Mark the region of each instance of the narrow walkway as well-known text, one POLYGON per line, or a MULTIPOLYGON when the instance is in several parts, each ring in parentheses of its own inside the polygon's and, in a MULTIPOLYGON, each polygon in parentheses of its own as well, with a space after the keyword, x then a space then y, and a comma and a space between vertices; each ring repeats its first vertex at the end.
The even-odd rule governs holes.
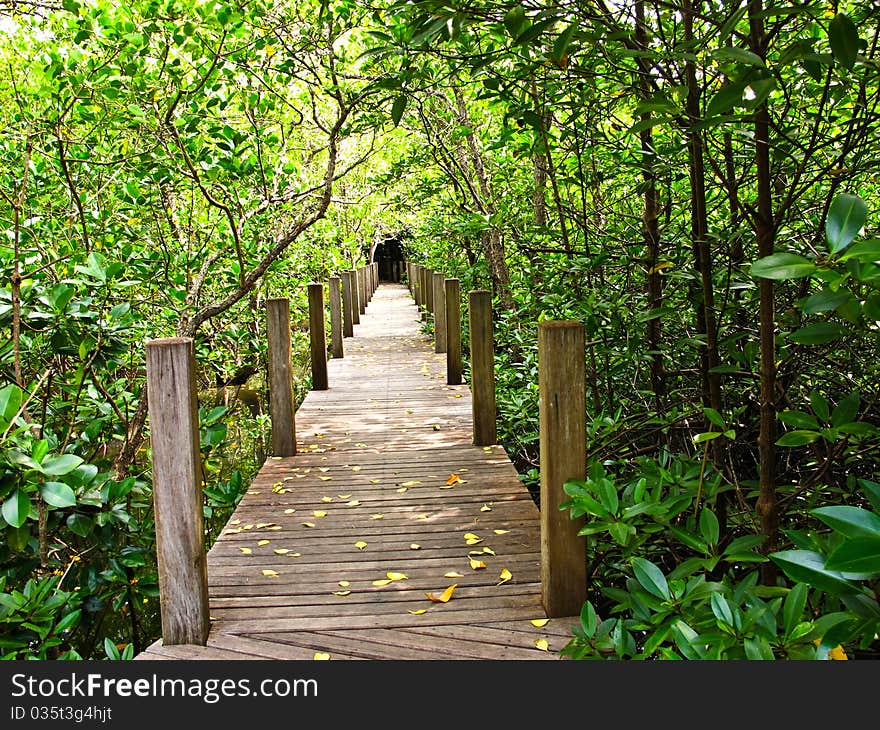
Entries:
POLYGON ((344 339, 345 358, 329 360, 329 390, 310 392, 296 414, 298 454, 291 458, 269 458, 208 555, 211 631, 207 646, 162 646, 160 639, 136 658, 140 659, 312 659, 316 657, 335 659, 556 659, 577 619, 554 619, 539 627, 531 622, 546 616, 541 605, 539 512, 501 446, 473 447, 469 388, 446 385, 445 355, 434 354, 431 339, 420 332, 418 311, 404 286, 385 283, 378 288, 352 338, 344 339))

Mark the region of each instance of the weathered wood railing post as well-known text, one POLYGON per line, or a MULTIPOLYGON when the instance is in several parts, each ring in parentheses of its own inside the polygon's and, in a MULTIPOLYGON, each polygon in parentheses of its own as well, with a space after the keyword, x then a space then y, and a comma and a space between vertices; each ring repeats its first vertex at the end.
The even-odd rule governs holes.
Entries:
POLYGON ((323 292, 323 284, 314 282, 308 284, 308 299, 312 386, 312 390, 326 390, 328 386, 326 337, 325 330, 325 318, 323 292))
POLYGON ((362 266, 357 269, 359 288, 359 299, 360 313, 361 315, 365 314, 367 302, 367 297, 366 276, 365 267, 362 266))
POLYGON ((461 323, 460 296, 460 283, 457 278, 445 279, 445 314, 447 338, 447 385, 460 385, 462 381, 461 323))
POLYGON ((296 448, 294 402, 292 384, 289 300, 285 298, 276 298, 267 300, 267 325, 270 409, 272 443, 273 455, 284 457, 296 455, 296 448))
POLYGON ((331 276, 329 279, 329 297, 331 321, 331 350, 333 358, 344 358, 343 339, 342 310, 341 291, 341 278, 337 276, 331 276))
POLYGON ((148 341, 146 348, 146 372, 152 460, 154 512, 158 566, 162 639, 165 645, 188 644, 206 645, 210 626, 201 481, 201 461, 199 448, 198 413, 193 342, 192 338, 171 338, 148 341))
POLYGON ((372 270, 373 292, 377 291, 379 284, 379 266, 378 262, 374 262, 371 264, 372 270))
POLYGON ((435 272, 433 278, 434 328, 435 353, 445 353, 447 348, 447 327, 445 297, 445 288, 444 284, 445 278, 443 274, 435 272))
POLYGON ((469 317, 471 364, 471 376, 473 427, 473 444, 482 446, 495 444, 497 440, 495 383, 494 376, 494 350, 491 293, 485 290, 474 290, 469 292, 469 317))
POLYGON ((558 510, 559 505, 568 499, 562 486, 569 479, 584 479, 586 459, 585 348, 584 326, 576 321, 544 321, 538 325, 540 470, 541 561, 542 602, 548 617, 578 616, 587 597, 585 538, 576 534, 584 524, 584 519, 571 520, 567 512, 558 510))
POLYGON ((356 269, 351 269, 349 272, 351 280, 352 304, 352 320, 354 326, 360 323, 360 316, 359 289, 357 273, 356 269))
POLYGON ((425 296, 427 312, 433 315, 434 311, 434 293, 433 286, 434 270, 430 268, 426 268, 426 279, 425 296))
POLYGON ((427 321, 427 295, 426 291, 427 269, 423 265, 419 265, 418 277, 419 297, 419 305, 422 321, 427 321))
POLYGON ((353 337, 353 331, 352 276, 350 271, 346 271, 341 274, 342 282, 343 327, 343 337, 353 337))

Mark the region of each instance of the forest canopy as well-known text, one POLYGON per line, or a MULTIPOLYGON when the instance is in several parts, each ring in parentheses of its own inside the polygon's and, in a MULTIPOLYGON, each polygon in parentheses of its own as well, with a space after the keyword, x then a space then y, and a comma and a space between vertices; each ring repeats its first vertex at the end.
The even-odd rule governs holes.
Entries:
POLYGON ((880 566, 877 337, 880 315, 878 11, 875 3, 708 0, 589 2, 244 2, 35 2, 0 2, 0 221, 1 226, 0 457, 0 653, 8 658, 128 658, 157 637, 157 593, 144 358, 148 338, 192 336, 199 365, 206 541, 221 527, 266 453, 264 301, 290 296, 298 394, 309 388, 305 285, 369 261, 374 242, 395 235, 409 258, 493 293, 499 438, 533 495, 538 491, 537 321, 572 318, 586 327, 588 477, 568 485, 570 514, 587 517, 590 598, 568 653, 576 658, 784 658, 876 657, 880 566))

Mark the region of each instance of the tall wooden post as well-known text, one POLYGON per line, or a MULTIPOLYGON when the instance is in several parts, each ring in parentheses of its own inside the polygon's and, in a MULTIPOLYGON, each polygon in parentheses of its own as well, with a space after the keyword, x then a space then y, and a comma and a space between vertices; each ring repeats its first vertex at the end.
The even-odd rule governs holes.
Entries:
POLYGON ((353 337, 353 331, 352 279, 350 271, 346 271, 341 274, 342 282, 342 296, 343 318, 343 337, 353 337))
POLYGON ((475 290, 469 292, 469 319, 472 381, 473 441, 474 445, 491 445, 497 442, 496 421, 496 408, 494 370, 494 351, 491 294, 485 290, 475 290))
POLYGON ((460 385, 462 381, 461 323, 460 298, 460 283, 457 278, 445 279, 445 310, 447 341, 447 385, 460 385))
POLYGON ((210 627, 201 484, 201 463, 199 447, 198 414, 193 341, 190 337, 150 340, 146 347, 146 370, 153 480, 153 495, 163 644, 206 644, 210 627))
POLYGON ((326 390, 328 386, 327 363, 327 353, 325 327, 325 319, 323 293, 323 284, 313 282, 308 284, 308 299, 312 384, 312 390, 326 390))
POLYGON ((426 308, 429 313, 433 314, 434 310, 433 282, 434 270, 430 268, 426 268, 426 285, 425 289, 426 297, 426 308))
POLYGON ((354 325, 360 324, 360 294, 357 270, 352 268, 349 272, 351 278, 352 288, 352 321, 354 325))
POLYGON ((341 291, 341 279, 337 276, 331 276, 329 280, 329 297, 331 321, 331 350, 333 358, 344 358, 343 339, 342 312, 341 291))
POLYGON ((296 452, 294 402, 292 387, 291 350, 289 303, 287 298, 276 298, 267 300, 267 325, 270 409, 273 455, 278 456, 293 456, 296 452))
POLYGON ((365 267, 358 267, 359 297, 360 313, 361 315, 365 314, 367 302, 367 297, 366 276, 365 267))
POLYGON ((418 309, 421 310, 422 304, 422 295, 421 280, 422 276, 421 265, 417 264, 413 264, 413 282, 414 298, 418 309))
POLYGON ((544 321, 538 325, 540 471, 541 557, 542 602, 548 617, 574 616, 579 614, 587 597, 586 574, 586 540, 576 534, 584 524, 584 519, 571 520, 567 512, 558 510, 559 505, 568 499, 562 487, 566 480, 584 478, 586 457, 585 350, 584 326, 575 321, 544 321))
POLYGON ((434 326, 435 353, 445 353, 447 348, 447 327, 445 297, 445 288, 444 284, 445 278, 443 274, 435 272, 433 278, 434 326))
POLYGON ((421 320, 426 322, 428 318, 427 299, 427 268, 420 265, 419 272, 420 303, 421 315, 421 320))

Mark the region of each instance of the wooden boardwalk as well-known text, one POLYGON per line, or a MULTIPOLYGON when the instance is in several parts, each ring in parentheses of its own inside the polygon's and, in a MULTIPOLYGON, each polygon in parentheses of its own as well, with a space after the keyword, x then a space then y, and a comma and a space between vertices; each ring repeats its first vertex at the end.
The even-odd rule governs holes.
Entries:
POLYGON ((297 456, 268 459, 207 557, 211 624, 207 646, 163 646, 160 639, 135 658, 146 659, 556 659, 578 618, 554 618, 541 627, 531 621, 547 617, 541 605, 539 512, 501 446, 472 446, 471 395, 467 386, 446 386, 445 355, 434 353, 430 338, 420 333, 419 312, 403 285, 381 284, 345 345, 344 358, 328 360, 329 390, 309 392, 296 414, 297 456), (454 585, 448 602, 431 601, 426 594, 440 597, 454 585))

